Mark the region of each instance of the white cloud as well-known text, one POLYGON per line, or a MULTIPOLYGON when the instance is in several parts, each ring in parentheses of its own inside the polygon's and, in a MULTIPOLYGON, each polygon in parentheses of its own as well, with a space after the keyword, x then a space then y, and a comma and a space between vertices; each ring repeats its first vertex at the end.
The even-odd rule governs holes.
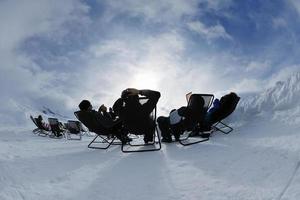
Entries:
POLYGON ((287 23, 285 19, 283 18, 279 18, 281 17, 277 18, 273 18, 272 23, 273 23, 273 27, 276 28, 280 29, 281 28, 286 28, 287 27, 287 23))
POLYGON ((296 10, 298 13, 299 15, 300 13, 300 2, 297 0, 288 0, 291 4, 296 10))
POLYGON ((190 22, 187 24, 189 29, 195 32, 208 39, 209 40, 216 39, 220 38, 227 39, 231 40, 232 38, 226 31, 222 25, 218 24, 214 26, 207 26, 199 21, 192 21, 194 22, 190 22))
POLYGON ((186 104, 184 95, 191 91, 195 92, 221 94, 226 90, 241 91, 256 91, 267 82, 256 79, 259 73, 268 71, 272 67, 269 61, 261 62, 256 60, 248 63, 248 56, 240 57, 231 53, 230 49, 220 52, 214 48, 209 48, 218 39, 233 40, 222 25, 207 26, 199 21, 190 21, 203 14, 201 9, 209 9, 209 12, 221 12, 230 5, 231 1, 183 0, 145 1, 122 0, 110 1, 99 1, 102 7, 95 17, 89 11, 89 7, 79 0, 54 1, 46 0, 30 0, 23 2, 13 1, 0 1, 0 26, 9 28, 0 30, 0 52, 3 57, 0 61, 0 88, 3 93, 0 99, 1 103, 5 102, 5 107, 11 107, 11 113, 15 113, 16 106, 12 105, 20 102, 26 104, 47 105, 51 108, 63 111, 74 111, 81 99, 90 99, 96 107, 103 103, 109 106, 119 97, 122 90, 128 87, 158 89, 162 94, 159 106, 165 112, 186 104), (72 48, 71 52, 58 52, 59 56, 37 51, 33 53, 26 49, 19 48, 27 41, 32 41, 41 45, 45 44, 36 39, 36 36, 63 48, 72 48), (70 44, 66 45, 65 41, 74 41, 69 39, 75 35, 69 25, 81 27, 83 35, 83 48, 77 49, 70 44), (197 48, 190 34, 186 32, 187 28, 205 38, 209 41, 207 49, 197 48), (35 61, 36 57, 40 57, 47 66, 41 66, 35 61), (204 8, 198 6, 200 2, 205 4, 204 8), (59 69, 67 64, 66 68, 59 69))
POLYGON ((64 27, 67 22, 87 22, 85 15, 88 10, 88 7, 76 0, 57 1, 37 0, 20 1, 14 0, 0 2, 0 44, 0 53, 2 56, 0 62, 0 86, 1 94, 0 101, 3 106, 1 110, 5 109, 8 120, 10 113, 16 113, 16 102, 30 105, 35 104, 40 104, 39 99, 43 99, 45 104, 55 102, 58 109, 65 109, 64 105, 68 98, 61 90, 57 80, 63 79, 66 76, 62 73, 56 74, 55 72, 47 71, 37 64, 20 49, 25 41, 31 37, 38 36, 52 37, 55 39, 69 33, 64 27), (59 104, 56 102, 62 102, 59 104))
POLYGON ((246 78, 244 79, 236 84, 237 85, 233 86, 232 90, 237 92, 244 93, 248 93, 262 91, 265 87, 265 81, 256 79, 252 79, 246 78))
POLYGON ((251 61, 247 64, 246 68, 246 72, 253 72, 260 73, 264 72, 269 69, 271 68, 271 66, 270 61, 265 61, 261 62, 257 61, 251 61))
POLYGON ((108 4, 108 9, 106 13, 106 19, 109 20, 120 14, 125 14, 134 17, 142 18, 146 21, 155 22, 161 22, 169 24, 170 23, 179 22, 180 18, 186 15, 191 15, 195 14, 197 10, 197 6, 198 2, 195 0, 186 1, 184 0, 155 0, 151 1, 143 0, 138 1, 132 0, 116 0, 114 1, 106 1, 107 6, 108 4))
POLYGON ((286 66, 282 67, 279 71, 271 75, 271 76, 267 81, 267 87, 271 87, 275 85, 278 81, 285 81, 292 75, 296 73, 300 72, 300 65, 294 65, 290 66, 286 66))

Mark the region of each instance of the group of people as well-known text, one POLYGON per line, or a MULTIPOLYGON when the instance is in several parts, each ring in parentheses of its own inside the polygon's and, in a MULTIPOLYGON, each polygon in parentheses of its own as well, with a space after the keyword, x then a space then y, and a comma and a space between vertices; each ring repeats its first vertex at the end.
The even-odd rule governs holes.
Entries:
MULTIPOLYGON (((156 123, 151 115, 160 97, 160 92, 151 90, 140 90, 133 88, 129 88, 121 92, 121 97, 113 104, 112 108, 107 109, 106 105, 101 105, 98 110, 94 110, 90 101, 86 100, 82 100, 79 105, 79 109, 78 118, 89 130, 99 134, 111 134, 115 136, 124 143, 131 141, 127 134, 144 135, 144 142, 146 143, 153 142, 156 123), (144 97, 145 102, 140 102, 140 97, 144 97), (90 116, 87 118, 83 116, 90 116)), ((224 96, 219 100, 215 99, 213 106, 209 111, 204 109, 204 99, 198 95, 191 95, 188 106, 184 106, 171 111, 169 116, 162 116, 158 117, 157 122, 159 128, 161 132, 162 142, 172 142, 172 134, 177 142, 181 134, 186 130, 190 131, 197 130, 201 131, 210 129, 213 123, 215 123, 218 118, 218 113, 221 109, 226 110, 230 102, 240 98, 233 92, 224 96)))

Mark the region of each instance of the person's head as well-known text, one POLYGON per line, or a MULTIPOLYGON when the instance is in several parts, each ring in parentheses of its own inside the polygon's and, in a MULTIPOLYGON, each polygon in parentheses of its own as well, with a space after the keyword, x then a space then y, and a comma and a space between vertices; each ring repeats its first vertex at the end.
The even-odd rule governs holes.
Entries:
POLYGON ((205 103, 203 98, 201 97, 203 96, 197 95, 193 94, 195 95, 191 95, 188 106, 189 107, 193 110, 202 110, 205 103))
POLYGON ((41 115, 39 115, 38 118, 38 120, 42 121, 43 119, 41 115))
POLYGON ((135 105, 139 104, 139 98, 138 94, 133 94, 130 89, 128 90, 127 88, 126 90, 122 91, 121 97, 127 106, 128 105, 135 105))
POLYGON ((79 105, 80 106, 78 106, 81 111, 83 111, 92 110, 92 106, 90 102, 91 101, 86 100, 82 100, 79 105))

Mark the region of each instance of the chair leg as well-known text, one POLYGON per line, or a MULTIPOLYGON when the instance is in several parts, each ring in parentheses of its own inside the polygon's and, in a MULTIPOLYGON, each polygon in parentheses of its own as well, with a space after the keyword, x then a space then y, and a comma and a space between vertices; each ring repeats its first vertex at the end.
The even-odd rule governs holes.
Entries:
POLYGON ((106 138, 104 138, 99 135, 98 135, 88 144, 88 148, 97 149, 108 149, 113 143, 116 138, 117 137, 114 137, 111 139, 110 140, 106 138), (107 145, 103 147, 97 146, 92 146, 93 142, 94 144, 96 143, 100 143, 104 144, 106 143, 107 145), (100 142, 95 141, 98 137, 102 139, 101 140, 100 142))
POLYGON ((66 136, 67 140, 81 140, 82 138, 82 134, 80 133, 76 134, 72 134, 75 135, 76 135, 76 137, 72 137, 72 135, 71 133, 68 133, 67 131, 66 136))
MULTIPOLYGON (((182 139, 180 138, 178 142, 182 145, 184 146, 188 146, 199 143, 204 142, 209 140, 209 136, 208 138, 202 138, 200 139, 193 142, 183 142, 189 139, 190 138, 189 134, 188 136, 182 139)), ((200 136, 198 137, 200 138, 200 136)))
POLYGON ((226 124, 221 121, 218 122, 213 126, 216 130, 221 132, 225 134, 228 134, 233 131, 233 128, 226 124), (223 125, 220 127, 218 127, 218 123, 219 124, 223 125), (228 130, 226 132, 226 129, 230 129, 228 130))
POLYGON ((129 153, 138 152, 142 152, 159 151, 161 148, 161 144, 160 135, 158 133, 157 127, 156 125, 154 132, 153 142, 146 144, 131 144, 130 142, 127 144, 122 144, 121 149, 123 153, 129 153), (145 147, 148 146, 153 146, 153 148, 147 149, 149 148, 145 149, 146 148, 139 149, 133 148, 136 147, 145 147), (123 148, 127 146, 133 147, 129 149, 131 150, 125 150, 125 148, 123 148), (158 144, 158 147, 156 147, 156 144, 158 144), (157 138, 157 141, 154 140, 157 138))
POLYGON ((48 132, 47 134, 44 130, 39 129, 38 134, 36 135, 44 137, 48 136, 48 132))
POLYGON ((39 128, 37 128, 32 131, 35 135, 36 134, 39 132, 39 128))

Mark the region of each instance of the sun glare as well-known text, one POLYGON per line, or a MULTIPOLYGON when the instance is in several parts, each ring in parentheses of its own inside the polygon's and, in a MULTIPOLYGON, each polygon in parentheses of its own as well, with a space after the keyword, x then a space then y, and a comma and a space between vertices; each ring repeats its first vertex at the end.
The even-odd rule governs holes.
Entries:
POLYGON ((138 89, 158 89, 158 86, 159 78, 157 73, 150 71, 143 71, 145 72, 140 72, 135 75, 132 81, 132 87, 134 87, 138 89))

